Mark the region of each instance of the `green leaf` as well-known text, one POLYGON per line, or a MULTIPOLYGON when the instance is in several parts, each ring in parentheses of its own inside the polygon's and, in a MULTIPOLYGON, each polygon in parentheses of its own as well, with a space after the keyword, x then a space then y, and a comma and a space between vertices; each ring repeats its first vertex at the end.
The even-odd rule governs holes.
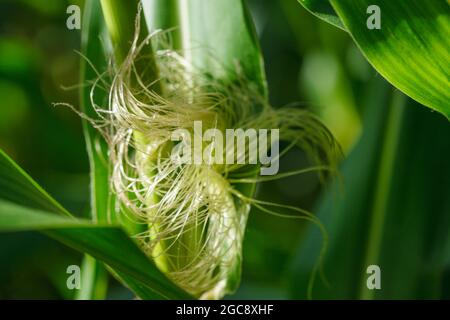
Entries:
POLYGON ((88 229, 73 229, 49 231, 48 234, 52 237, 79 251, 85 252, 99 260, 105 263, 118 273, 127 285, 127 280, 133 279, 132 284, 128 287, 133 288, 135 283, 139 283, 146 288, 145 294, 153 299, 190 299, 190 296, 167 279, 139 248, 134 244, 123 230, 119 228, 104 227, 102 228, 95 228, 92 232, 88 229))
POLYGON ((81 271, 81 288, 75 294, 75 299, 80 300, 101 300, 105 299, 107 295, 108 285, 108 274, 105 268, 102 263, 98 261, 94 258, 88 255, 85 255, 82 262, 81 271))
POLYGON ((172 28, 178 29, 178 41, 174 45, 179 49, 183 49, 184 56, 197 68, 211 74, 214 78, 232 82, 237 81, 236 76, 237 67, 240 68, 240 72, 258 88, 262 94, 267 95, 267 87, 265 76, 263 59, 252 20, 244 0, 217 0, 213 1, 207 0, 147 0, 142 3, 149 30, 172 28))
POLYGON ((81 220, 61 215, 63 214, 70 215, 0 149, 0 232, 24 231, 33 230, 44 232, 48 235, 75 249, 89 254, 112 267, 121 277, 130 288, 139 287, 139 292, 143 298, 190 298, 185 292, 178 288, 159 271, 156 267, 124 232, 118 227, 96 225, 87 220, 81 220), (16 204, 9 202, 13 200, 16 204))
POLYGON ((11 203, 1 199, 0 202, 0 232, 11 232, 33 230, 43 230, 51 228, 73 228, 77 227, 81 228, 94 226, 89 220, 81 220, 73 218, 68 218, 61 215, 50 214, 38 209, 33 209, 11 203))
POLYGON ((44 190, 23 170, 2 150, 0 148, 0 199, 4 199, 15 203, 27 206, 70 216, 70 213, 66 210, 44 190))
POLYGON ((237 64, 244 76, 249 80, 254 82, 262 93, 267 93, 263 59, 252 20, 244 0, 219 0, 215 1, 199 0, 193 0, 185 2, 187 7, 183 16, 183 24, 188 24, 190 29, 182 28, 182 37, 186 50, 193 50, 192 55, 193 64, 212 74, 217 78, 222 78, 232 81, 238 80, 232 78, 236 71, 237 64), (202 50, 194 50, 198 46, 210 49, 202 50), (223 74, 222 68, 231 72, 223 74), (219 68, 215 67, 218 62, 220 64, 219 68))
POLYGON ((94 224, 90 221, 60 216, 40 210, 28 208, 0 200, 0 232, 30 231, 31 230, 43 232, 53 238, 77 250, 88 254, 105 263, 118 272, 139 282, 142 287, 146 287, 145 293, 153 298, 174 299, 191 298, 187 294, 176 286, 162 274, 121 228, 115 226, 94 224))
POLYGON ((300 4, 304 6, 307 10, 321 19, 343 30, 346 30, 344 25, 341 20, 337 15, 332 6, 328 0, 297 0, 300 4))
MULTIPOLYGON (((381 29, 368 30, 367 21, 370 16, 367 12, 369 6, 375 4, 370 0, 329 0, 334 9, 349 32, 368 60, 378 72, 397 88, 420 103, 441 113, 448 118, 450 117, 450 66, 448 62, 450 58, 450 4, 445 0, 431 0, 427 1, 415 0, 381 0, 376 3, 381 11, 381 29)), ((325 6, 329 11, 329 6, 324 4, 323 0, 309 0, 306 6, 315 8, 325 6)))
POLYGON ((153 32, 157 30, 170 30, 170 34, 172 39, 172 43, 175 49, 182 49, 181 28, 180 23, 179 4, 179 0, 142 0, 143 9, 147 26, 149 31, 153 32))
MULTIPOLYGON (((450 154, 450 140, 443 138, 450 136, 450 127, 445 119, 428 111, 399 93, 388 94, 386 85, 376 84, 369 97, 364 119, 365 129, 359 143, 342 165, 344 189, 336 184, 324 197, 316 211, 329 234, 329 248, 323 267, 329 285, 317 279, 313 292, 313 299, 397 299, 448 298, 443 292, 448 244, 450 240, 450 169, 447 164, 450 154), (381 290, 368 290, 366 284, 368 276, 366 270, 369 265, 378 265, 381 270, 381 290), (387 103, 386 97, 390 97, 391 103, 387 103), (439 154, 439 158, 432 155, 439 154)), ((320 234, 312 228, 306 236, 292 269, 294 274, 292 291, 295 298, 306 297, 306 288, 314 262, 320 249, 322 241, 320 234)))

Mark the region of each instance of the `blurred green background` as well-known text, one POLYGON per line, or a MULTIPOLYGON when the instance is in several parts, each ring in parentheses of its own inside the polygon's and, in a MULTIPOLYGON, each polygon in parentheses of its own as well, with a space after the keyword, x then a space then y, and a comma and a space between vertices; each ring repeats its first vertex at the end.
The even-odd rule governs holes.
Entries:
MULTIPOLYGON (((321 185, 315 175, 309 174, 259 185, 258 197, 267 201, 296 205, 318 214, 329 234, 329 245, 323 267, 329 285, 317 278, 312 298, 377 298, 450 298, 450 126, 446 119, 415 103, 393 89, 366 61, 347 34, 314 17, 293 0, 248 0, 263 51, 272 105, 283 106, 295 102, 317 114, 335 135, 342 146, 345 156, 341 167, 342 185, 337 181, 321 185), (367 266, 372 263, 380 265, 382 272, 382 290, 367 293, 364 288, 367 266)), ((0 0, 0 146, 65 207, 81 216, 89 215, 89 169, 80 119, 75 113, 63 107, 52 107, 53 102, 66 102, 78 107, 79 63, 80 31, 66 29, 66 9, 69 4, 83 5, 83 1, 43 0, 0 0)), ((316 226, 307 225, 300 220, 283 219, 252 209, 245 239, 242 286, 231 298, 306 298, 307 287, 322 244, 322 238, 316 226)), ((66 288, 66 266, 81 263, 81 255, 36 233, 0 234, 0 298, 71 298, 74 293, 66 288)), ((292 151, 281 162, 281 171, 288 171, 309 164, 302 151, 292 151)), ((111 279, 108 298, 133 298, 130 292, 111 279)))

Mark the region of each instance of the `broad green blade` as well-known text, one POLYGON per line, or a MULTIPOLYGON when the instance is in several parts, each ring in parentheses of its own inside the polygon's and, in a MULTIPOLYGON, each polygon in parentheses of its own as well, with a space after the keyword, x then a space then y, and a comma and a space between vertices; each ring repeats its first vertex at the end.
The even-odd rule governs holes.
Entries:
POLYGON ((86 220, 77 219, 49 213, 40 209, 31 208, 19 205, 0 199, 0 232, 11 232, 33 230, 45 230, 51 228, 86 228, 94 226, 90 221, 86 220))
POLYGON ((61 216, 36 209, 29 208, 0 200, 0 232, 32 231, 40 231, 77 250, 88 254, 103 262, 127 277, 133 279, 133 287, 137 281, 142 287, 146 287, 145 293, 153 298, 166 299, 186 299, 190 297, 167 279, 135 244, 122 229, 118 227, 94 224, 90 221, 61 216))
POLYGON ((35 230, 42 231, 65 244, 81 252, 89 254, 107 264, 112 268, 126 281, 125 285, 131 288, 139 286, 143 297, 164 298, 189 298, 187 294, 176 286, 162 274, 129 237, 119 227, 100 226, 86 220, 75 219, 52 198, 15 163, 0 149, 0 232, 35 230))
POLYGON ((344 0, 309 0, 305 6, 312 7, 324 6, 329 9, 329 5, 323 3, 330 2, 347 29, 368 60, 381 75, 397 88, 420 103, 441 113, 448 118, 450 117, 450 54, 450 4, 445 0, 430 0, 426 1, 418 0, 380 0, 375 3, 370 0, 356 0, 352 1, 344 0), (368 29, 368 23, 377 18, 374 11, 368 10, 370 5, 377 5, 379 9, 380 29, 368 29))
POLYGON ((358 0, 349 2, 345 0, 332 0, 332 4, 357 43, 372 65, 391 83, 405 93, 422 104, 442 113, 449 119, 450 116, 450 4, 445 0, 414 0, 378 1, 381 12, 381 30, 368 30, 366 26, 368 17, 367 8, 374 2, 369 0, 358 0))
MULTIPOLYGON (((316 211, 329 234, 329 248, 323 267, 329 285, 317 278, 312 294, 313 299, 399 299, 448 298, 448 287, 444 272, 448 265, 445 259, 448 255, 450 239, 450 169, 447 162, 450 157, 450 140, 443 138, 450 136, 450 127, 445 119, 427 110, 398 92, 390 96, 391 104, 386 101, 386 86, 376 85, 369 100, 364 117, 365 130, 359 143, 342 165, 344 188, 336 185, 323 198, 316 211), (366 283, 369 276, 366 272, 369 265, 378 265, 381 270, 381 290, 369 290, 366 283), (443 289, 447 285, 446 296, 443 289)), ((321 235, 312 228, 305 238, 293 268, 292 293, 295 298, 306 298, 306 288, 322 242, 321 235)))
POLYGON ((70 216, 70 214, 55 200, 44 190, 1 149, 0 150, 0 199, 4 199, 15 203, 27 206, 70 216))
POLYGON ((332 6, 328 0, 296 0, 301 4, 310 12, 318 17, 323 20, 343 30, 346 30, 344 25, 341 20, 337 15, 332 6))
POLYGON ((167 279, 147 257, 134 243, 123 230, 119 228, 104 227, 102 228, 96 228, 91 232, 87 229, 54 230, 46 232, 52 237, 75 249, 86 253, 105 263, 118 273, 125 282, 125 285, 132 289, 139 283, 141 286, 146 288, 144 298, 161 299, 190 299, 190 296, 167 279))

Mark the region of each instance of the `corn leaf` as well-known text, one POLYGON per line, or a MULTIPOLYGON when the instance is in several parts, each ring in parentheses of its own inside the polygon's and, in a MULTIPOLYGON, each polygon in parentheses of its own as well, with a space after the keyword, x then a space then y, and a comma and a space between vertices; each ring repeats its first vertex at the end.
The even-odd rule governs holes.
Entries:
POLYGON ((189 26, 189 30, 182 29, 182 37, 184 41, 186 50, 193 50, 192 55, 193 64, 212 74, 217 78, 223 78, 229 81, 236 81, 233 77, 239 69, 246 78, 254 83, 262 93, 267 94, 263 60, 252 19, 244 0, 219 0, 215 1, 199 0, 185 1, 186 10, 184 19, 189 26), (196 47, 210 49, 195 50, 196 47), (229 72, 223 73, 222 68, 229 72), (218 62, 219 68, 215 67, 218 62))
POLYGON ((42 210, 33 208, 29 208, 1 199, 0 202, 0 232, 11 232, 33 230, 43 230, 51 228, 89 227, 93 225, 89 220, 82 220, 46 212, 42 210))
POLYGON ((61 216, 36 209, 32 209, 0 200, 0 232, 35 231, 40 231, 76 250, 87 253, 105 263, 120 272, 147 286, 147 290, 153 291, 152 298, 189 298, 186 294, 165 278, 121 228, 115 226, 94 224, 90 221, 61 216))
POLYGON ((328 0, 298 0, 298 2, 304 6, 307 10, 319 18, 343 30, 346 30, 344 25, 334 10, 332 6, 328 0))
MULTIPOLYGON (((328 283, 317 279, 311 297, 317 299, 397 299, 448 298, 448 287, 444 289, 450 270, 445 258, 448 254, 450 239, 450 172, 447 163, 450 156, 450 140, 435 138, 450 136, 450 127, 445 119, 430 112, 398 92, 390 94, 386 85, 376 83, 369 97, 364 119, 365 130, 359 143, 342 165, 344 190, 337 184, 324 197, 316 210, 329 235, 329 249, 323 263, 324 273, 328 283), (381 290, 369 290, 367 286, 367 268, 371 265, 379 265, 381 272, 381 290), (440 157, 429 157, 437 153, 440 157)), ((305 298, 307 285, 322 242, 321 235, 312 228, 304 239, 293 267, 292 293, 294 298, 305 298)))
MULTIPOLYGON (((431 0, 427 1, 415 0, 382 0, 375 2, 368 0, 357 0, 353 1, 343 0, 309 0, 299 2, 319 15, 324 9, 329 12, 331 4, 342 22, 369 61, 379 73, 398 89, 422 104, 441 113, 448 118, 450 117, 450 63, 450 5, 446 0, 431 0), (374 4, 378 5, 380 12, 381 29, 368 30, 367 21, 371 15, 367 10, 369 6, 374 4)), ((333 24, 334 18, 328 18, 324 19, 333 24)))
POLYGON ((217 0, 213 1, 203 0, 143 0, 143 7, 149 30, 175 28, 176 34, 175 47, 183 50, 185 57, 197 68, 204 71, 218 79, 231 82, 236 81, 236 72, 239 70, 245 78, 249 80, 266 96, 267 88, 262 56, 252 20, 244 0, 217 0))
POLYGON ((175 49, 182 49, 180 14, 179 0, 144 0, 142 3, 146 22, 148 29, 152 32, 158 30, 170 30, 170 34, 172 39, 172 44, 175 49))
POLYGON ((110 266, 125 282, 131 289, 138 287, 141 298, 190 298, 187 294, 176 286, 163 275, 121 228, 114 226, 107 226, 106 223, 96 224, 88 220, 75 219, 55 200, 49 195, 10 158, 0 149, 0 232, 9 232, 35 230, 43 232, 65 244, 77 250, 88 254, 110 266))
POLYGON ((0 148, 0 199, 6 200, 34 208, 38 208, 68 216, 71 214, 66 210, 56 201, 41 187, 23 170, 2 150, 0 148))

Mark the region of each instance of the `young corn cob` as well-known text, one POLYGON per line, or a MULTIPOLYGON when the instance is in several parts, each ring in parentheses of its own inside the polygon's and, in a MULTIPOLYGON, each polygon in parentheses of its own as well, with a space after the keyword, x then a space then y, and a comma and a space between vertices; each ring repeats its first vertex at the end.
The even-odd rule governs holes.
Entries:
MULTIPOLYGON (((185 56, 170 47, 167 32, 162 31, 146 36, 140 24, 140 8, 130 13, 130 3, 116 0, 102 0, 101 4, 114 49, 114 69, 110 71, 109 98, 108 105, 104 108, 92 103, 101 120, 94 123, 108 142, 110 162, 112 167, 111 185, 120 203, 119 213, 125 225, 132 225, 133 235, 138 239, 143 249, 172 280, 194 296, 207 299, 216 299, 236 290, 240 277, 242 245, 247 219, 251 204, 270 212, 269 205, 253 198, 259 170, 258 165, 227 163, 181 163, 173 160, 173 151, 177 144, 170 139, 177 130, 184 129, 195 140, 194 122, 201 121, 204 129, 216 129, 224 133, 226 129, 279 129, 281 140, 289 142, 289 148, 295 146, 303 148, 314 160, 333 164, 337 148, 331 134, 309 113, 295 108, 273 109, 267 100, 239 70, 239 61, 236 68, 235 83, 227 84, 192 66, 185 56)), ((223 159, 231 152, 238 159, 250 159, 249 148, 238 149, 234 145, 223 150, 223 159)), ((313 216, 300 210, 306 219, 315 220, 313 216)), ((203 157, 194 150, 193 157, 203 157)), ((279 141, 268 141, 270 145, 279 141)), ((94 84, 93 93, 98 88, 94 84)))

